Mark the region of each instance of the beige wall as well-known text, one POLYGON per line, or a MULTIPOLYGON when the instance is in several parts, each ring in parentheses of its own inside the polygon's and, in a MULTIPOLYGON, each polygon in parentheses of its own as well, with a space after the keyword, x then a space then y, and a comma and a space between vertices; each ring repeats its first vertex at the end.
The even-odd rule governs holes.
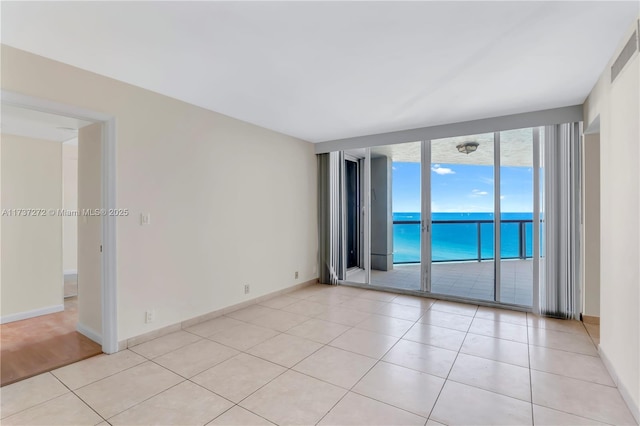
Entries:
POLYGON ((584 135, 584 221, 584 254, 585 258, 584 267, 583 315, 594 317, 600 317, 600 137, 599 133, 584 135))
POLYGON ((117 133, 117 206, 131 210, 131 215, 117 220, 118 341, 306 281, 317 277, 316 161, 312 144, 94 74, 2 45, 2 88, 8 90, 107 113, 115 117, 117 133), (156 321, 145 325, 144 312, 150 308, 156 311, 156 321), (140 226, 140 213, 150 213, 151 225, 140 226), (244 295, 244 284, 251 285, 251 294, 244 295), (299 270, 299 279, 294 279, 294 272, 299 270))
MULTIPOLYGON (((47 313, 62 309, 63 300, 62 251, 62 220, 59 216, 47 214, 46 216, 2 216, 2 232, 1 241, 2 262, 1 313, 3 322, 20 319, 38 314, 47 313)), ((62 155, 60 143, 3 134, 0 139, 1 161, 1 209, 62 209, 62 155)))
MULTIPOLYGON (((63 177, 63 206, 65 210, 73 211, 78 209, 78 145, 66 143, 62 145, 63 177)), ((77 269, 77 234, 78 220, 76 216, 71 215, 63 217, 63 266, 65 273, 74 273, 77 269)))
MULTIPOLYGON (((637 52, 614 82, 610 83, 610 63, 605 70, 585 103, 585 124, 589 126, 599 115, 600 119, 600 177, 601 195, 600 220, 600 350, 622 393, 638 421, 640 417, 638 408, 640 404, 640 271, 639 267, 640 251, 640 148, 640 59, 637 52)), ((633 29, 629 30, 613 58, 617 57, 619 51, 627 41, 633 29)))
MULTIPOLYGON (((102 226, 102 217, 93 215, 83 215, 79 218, 77 231, 78 245, 78 330, 90 338, 100 337, 102 332, 101 257, 100 250, 102 226)), ((77 203, 80 211, 100 209, 101 205, 101 150, 102 142, 101 138, 102 126, 99 122, 79 129, 78 138, 78 170, 77 203)))

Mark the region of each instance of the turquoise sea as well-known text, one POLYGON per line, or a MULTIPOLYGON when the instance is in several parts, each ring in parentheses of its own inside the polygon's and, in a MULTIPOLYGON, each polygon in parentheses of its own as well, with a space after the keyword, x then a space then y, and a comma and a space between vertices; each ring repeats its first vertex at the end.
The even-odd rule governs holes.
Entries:
MULTIPOLYGON (((468 223, 459 221, 471 221, 486 220, 493 221, 494 213, 432 213, 432 261, 478 260, 478 222, 468 223), (440 221, 450 221, 455 223, 437 223, 440 221)), ((420 262, 420 224, 399 224, 393 223, 394 263, 409 263, 420 262)), ((519 223, 503 223, 501 225, 501 255, 503 259, 520 257, 520 238, 521 232, 519 223)), ((480 223, 481 257, 485 259, 494 259, 494 223, 480 223)), ((526 257, 532 257, 532 213, 501 213, 501 220, 523 220, 527 221, 524 225, 526 257)), ((393 221, 420 221, 420 213, 410 212, 393 212, 393 221)))

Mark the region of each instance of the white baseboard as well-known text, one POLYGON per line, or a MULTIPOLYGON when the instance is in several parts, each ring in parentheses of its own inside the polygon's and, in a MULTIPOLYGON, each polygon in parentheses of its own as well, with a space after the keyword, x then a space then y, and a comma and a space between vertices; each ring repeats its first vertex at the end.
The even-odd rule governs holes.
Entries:
POLYGON ((98 333, 90 328, 85 326, 82 324, 78 322, 76 329, 78 332, 91 340, 101 345, 102 343, 102 338, 100 333, 98 333))
POLYGON ((0 324, 8 323, 40 316, 63 311, 64 307, 63 303, 58 305, 54 305, 47 307, 28 311, 12 314, 7 315, 0 318, 0 324))
POLYGON ((149 341, 154 339, 195 325, 239 309, 253 305, 267 300, 305 287, 311 285, 318 284, 318 279, 315 278, 308 281, 301 283, 260 296, 201 315, 176 323, 165 326, 118 342, 118 351, 149 341))
POLYGON ((640 410, 637 404, 633 400, 630 394, 625 385, 620 382, 619 377, 613 365, 608 357, 599 344, 598 346, 598 351, 603 362, 603 363, 611 376, 619 391, 622 397, 636 421, 636 422, 640 424, 640 410))

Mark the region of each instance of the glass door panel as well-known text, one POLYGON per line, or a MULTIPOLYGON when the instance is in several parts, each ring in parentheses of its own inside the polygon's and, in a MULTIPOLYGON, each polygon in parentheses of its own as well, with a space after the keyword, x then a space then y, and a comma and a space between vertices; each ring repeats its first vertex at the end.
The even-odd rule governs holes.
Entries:
POLYGON ((501 226, 500 239, 501 243, 500 292, 499 301, 505 303, 531 306, 533 295, 533 209, 534 191, 533 184, 534 180, 533 161, 533 128, 528 128, 500 132, 500 212, 501 226))
POLYGON ((371 148, 371 166, 370 211, 371 231, 370 235, 371 259, 371 272, 370 285, 400 289, 421 290, 421 241, 422 227, 421 202, 422 198, 421 177, 421 142, 412 142, 371 148))
POLYGON ((431 161, 430 185, 431 207, 431 257, 430 288, 433 293, 484 300, 494 300, 494 133, 432 140, 429 145, 431 161))

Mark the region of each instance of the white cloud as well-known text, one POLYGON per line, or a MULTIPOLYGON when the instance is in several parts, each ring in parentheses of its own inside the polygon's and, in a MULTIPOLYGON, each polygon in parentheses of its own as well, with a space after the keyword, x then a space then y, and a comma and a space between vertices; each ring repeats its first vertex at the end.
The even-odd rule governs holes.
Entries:
POLYGON ((506 197, 507 196, 504 195, 500 196, 500 199, 505 199, 506 197))
POLYGON ((481 191, 477 189, 473 189, 471 195, 474 196, 484 196, 488 195, 488 192, 486 191, 481 191))
POLYGON ((455 174, 455 170, 454 172, 452 169, 444 167, 440 167, 440 165, 438 164, 436 164, 431 168, 433 172, 440 175, 455 174))

